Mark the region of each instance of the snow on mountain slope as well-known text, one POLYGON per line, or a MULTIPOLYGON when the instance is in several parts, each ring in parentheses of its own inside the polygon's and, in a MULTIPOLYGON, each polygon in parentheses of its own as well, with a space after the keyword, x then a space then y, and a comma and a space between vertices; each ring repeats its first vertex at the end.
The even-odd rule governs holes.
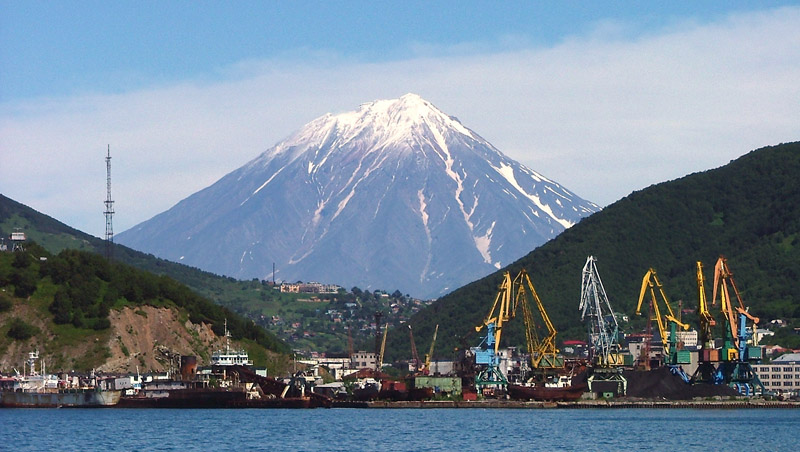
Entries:
POLYGON ((327 282, 370 289, 400 290, 418 297, 436 297, 508 264, 600 208, 548 179, 510 159, 482 138, 414 93, 399 98, 362 104, 356 111, 317 118, 255 159, 163 213, 117 236, 118 242, 172 260, 238 278, 271 278, 272 264, 276 263, 277 279, 327 282))

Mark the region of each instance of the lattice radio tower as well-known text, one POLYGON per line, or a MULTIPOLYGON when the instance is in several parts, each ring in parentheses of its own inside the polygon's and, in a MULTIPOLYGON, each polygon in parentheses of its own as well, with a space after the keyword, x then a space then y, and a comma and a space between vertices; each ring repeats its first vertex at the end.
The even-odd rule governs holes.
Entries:
POLYGON ((107 198, 105 202, 105 211, 104 211, 106 222, 105 238, 106 244, 106 256, 109 261, 113 259, 113 226, 112 221, 114 212, 111 188, 111 166, 110 145, 109 145, 106 159, 107 173, 107 198))

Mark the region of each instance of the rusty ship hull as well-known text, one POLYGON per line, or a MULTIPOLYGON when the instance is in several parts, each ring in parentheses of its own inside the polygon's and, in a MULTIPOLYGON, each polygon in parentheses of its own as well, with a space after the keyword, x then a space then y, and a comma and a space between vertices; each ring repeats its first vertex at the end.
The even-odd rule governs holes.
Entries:
POLYGON ((550 387, 542 385, 523 385, 509 384, 507 388, 507 393, 511 399, 520 400, 549 401, 574 401, 580 399, 584 392, 588 390, 588 387, 584 386, 550 387))
POLYGON ((13 408, 36 408, 73 407, 79 408, 96 407, 111 407, 116 405, 121 398, 121 391, 113 391, 89 389, 63 389, 52 391, 0 391, 0 407, 13 408))

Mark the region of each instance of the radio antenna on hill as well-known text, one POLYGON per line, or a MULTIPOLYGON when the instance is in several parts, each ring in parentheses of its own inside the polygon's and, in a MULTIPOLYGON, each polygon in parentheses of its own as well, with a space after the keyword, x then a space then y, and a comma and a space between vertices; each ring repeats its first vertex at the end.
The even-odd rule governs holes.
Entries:
POLYGON ((106 222, 105 238, 106 244, 106 257, 110 262, 113 258, 113 227, 112 220, 114 212, 111 188, 111 167, 110 144, 108 148, 106 160, 107 172, 107 198, 105 202, 105 211, 104 211, 106 222))

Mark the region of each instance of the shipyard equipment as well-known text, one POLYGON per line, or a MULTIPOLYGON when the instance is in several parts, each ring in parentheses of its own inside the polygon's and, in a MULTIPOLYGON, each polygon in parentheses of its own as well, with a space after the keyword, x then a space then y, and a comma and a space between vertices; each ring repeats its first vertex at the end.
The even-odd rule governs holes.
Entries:
POLYGON ((719 359, 719 352, 715 347, 713 334, 713 330, 716 322, 709 311, 705 288, 705 279, 703 273, 701 261, 697 261, 697 269, 696 276, 698 292, 698 312, 700 331, 699 330, 700 349, 699 354, 698 367, 692 378, 692 382, 719 383, 723 381, 722 376, 717 370, 715 366, 719 359))
POLYGON ((664 365, 668 366, 671 372, 681 377, 684 381, 689 382, 690 378, 682 369, 681 364, 691 364, 689 351, 678 351, 677 328, 680 327, 684 330, 689 330, 689 325, 682 322, 676 317, 667 297, 654 269, 650 268, 643 278, 635 315, 641 315, 641 309, 643 301, 649 292, 650 297, 651 317, 649 321, 657 323, 664 354, 664 365), (663 315, 659 303, 659 298, 667 309, 663 315))
POLYGON ((595 383, 601 381, 614 383, 618 395, 625 395, 628 383, 622 374, 623 357, 621 353, 618 339, 619 327, 615 314, 611 306, 599 275, 596 265, 596 260, 593 256, 589 256, 583 268, 582 275, 581 298, 579 308, 581 312, 581 320, 586 323, 589 344, 590 358, 592 365, 592 372, 588 379, 590 392, 596 388, 595 383))
POLYGON ((475 364, 483 366, 475 377, 476 388, 493 387, 506 387, 508 383, 500 368, 499 345, 504 323, 515 316, 515 306, 513 306, 512 287, 512 281, 510 273, 506 272, 490 311, 481 324, 475 327, 476 333, 486 328, 486 334, 479 345, 471 348, 475 358, 475 364))
POLYGON ((378 355, 377 356, 376 370, 380 370, 382 368, 387 337, 389 324, 387 322, 384 329, 383 337, 378 355))
POLYGON ((414 364, 414 371, 416 372, 420 371, 421 367, 421 363, 415 343, 413 333, 412 327, 410 324, 408 325, 409 331, 410 342, 412 357, 414 364))
POLYGON ((526 270, 522 269, 513 282, 514 290, 514 304, 522 306, 523 316, 527 345, 531 360, 531 367, 536 374, 548 369, 561 369, 565 366, 563 357, 558 355, 559 351, 556 347, 555 341, 557 333, 534 287, 526 270), (539 323, 534 320, 533 310, 531 308, 531 303, 535 304, 539 323), (542 335, 538 334, 541 329, 545 330, 542 335))
POLYGON ((438 332, 439 325, 437 324, 435 328, 431 344, 428 353, 425 358, 424 370, 426 374, 430 373, 431 360, 432 358, 436 340, 438 332))
POLYGON ((724 382, 745 395, 752 395, 755 390, 764 391, 764 387, 751 365, 751 361, 758 363, 761 359, 761 348, 754 345, 749 347, 748 342, 753 334, 747 329, 747 320, 752 321, 754 330, 760 319, 751 315, 746 309, 727 263, 727 259, 720 257, 715 266, 715 272, 712 304, 715 305, 719 294, 721 311, 725 320, 725 336, 718 370, 721 374, 724 382), (735 307, 730 294, 729 285, 732 289, 738 303, 735 307))

